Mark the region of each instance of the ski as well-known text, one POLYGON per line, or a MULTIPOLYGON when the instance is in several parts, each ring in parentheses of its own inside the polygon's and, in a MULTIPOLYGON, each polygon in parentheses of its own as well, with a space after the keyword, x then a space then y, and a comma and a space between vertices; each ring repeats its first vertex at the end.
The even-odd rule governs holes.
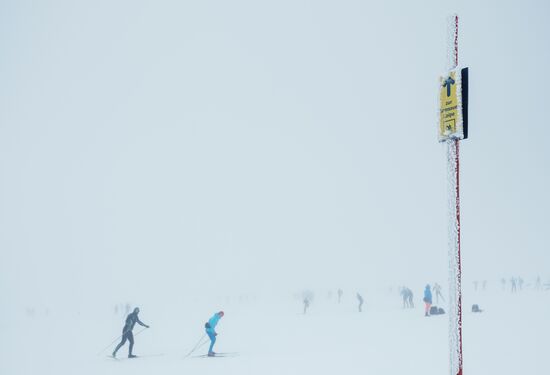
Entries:
POLYGON ((239 352, 223 352, 219 353, 214 354, 216 355, 210 356, 208 354, 193 356, 191 357, 195 358, 206 358, 225 357, 234 357, 239 356, 239 352))
POLYGON ((143 358, 157 357, 164 356, 164 353, 159 353, 157 354, 141 355, 130 358, 126 357, 114 357, 111 355, 107 355, 107 359, 108 358, 115 360, 115 361, 128 360, 143 358))

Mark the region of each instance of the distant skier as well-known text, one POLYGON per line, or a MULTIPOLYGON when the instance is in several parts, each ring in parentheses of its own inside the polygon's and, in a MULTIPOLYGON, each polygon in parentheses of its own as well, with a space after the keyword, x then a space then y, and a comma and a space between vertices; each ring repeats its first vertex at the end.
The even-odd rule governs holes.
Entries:
POLYGON ((401 288, 401 292, 398 293, 401 294, 401 298, 403 298, 403 308, 405 309, 409 307, 409 288, 408 288, 405 286, 401 288))
POLYGON ((477 280, 473 282, 474 284, 474 290, 477 291, 478 289, 478 281, 477 280))
POLYGON ((511 285, 511 292, 513 293, 517 292, 517 281, 515 277, 513 277, 510 279, 511 285))
POLYGON ((343 291, 340 289, 339 288, 337 292, 338 298, 338 303, 342 302, 341 301, 342 295, 343 295, 343 291))
POLYGON ((358 292, 357 294, 357 298, 359 303, 358 308, 359 312, 362 312, 362 306, 364 302, 363 298, 358 292))
POLYGON ((213 350, 214 345, 216 341, 217 332, 215 331, 215 327, 216 327, 220 319, 224 316, 224 312, 220 310, 220 312, 214 314, 205 324, 205 330, 207 335, 208 335, 211 342, 209 348, 207 356, 212 357, 216 354, 213 350))
POLYGON ((535 290, 541 290, 541 278, 540 276, 541 275, 537 276, 535 286, 535 290))
POLYGON ((403 308, 412 308, 414 307, 413 300, 413 291, 408 288, 404 286, 401 288, 400 295, 402 296, 403 304, 403 308))
POLYGON ((308 298, 306 298, 308 297, 304 298, 303 303, 304 305, 303 314, 306 314, 308 307, 309 309, 310 303, 310 302, 308 298))
POLYGON ((113 358, 116 358, 116 354, 119 349, 124 345, 127 340, 129 341, 129 351, 128 358, 135 358, 136 356, 132 354, 134 343, 134 339, 132 331, 136 323, 137 323, 144 327, 149 328, 149 326, 140 321, 138 315, 140 311, 137 306, 133 311, 133 312, 128 315, 126 319, 125 325, 122 331, 122 339, 113 352, 112 355, 113 358))
POLYGON ((487 286, 487 280, 483 280, 482 283, 482 290, 485 291, 487 286))
POLYGON ((407 308, 409 307, 408 298, 408 291, 409 291, 407 287, 403 286, 401 289, 400 294, 402 298, 403 304, 403 308, 407 308))
POLYGON ((431 308, 432 302, 432 296, 431 289, 429 284, 427 284, 424 291, 424 296, 423 300, 425 303, 425 315, 426 317, 429 316, 430 306, 431 308))
POLYGON ((504 279, 503 277, 501 280, 502 291, 505 291, 506 281, 505 277, 504 279))
POLYGON ((439 297, 440 299, 441 297, 442 301, 446 301, 445 300, 441 292, 441 287, 438 283, 434 283, 433 290, 435 292, 436 298, 436 302, 439 306, 439 297))
POLYGON ((413 297, 413 293, 411 289, 407 288, 407 299, 409 307, 410 308, 414 308, 413 297))

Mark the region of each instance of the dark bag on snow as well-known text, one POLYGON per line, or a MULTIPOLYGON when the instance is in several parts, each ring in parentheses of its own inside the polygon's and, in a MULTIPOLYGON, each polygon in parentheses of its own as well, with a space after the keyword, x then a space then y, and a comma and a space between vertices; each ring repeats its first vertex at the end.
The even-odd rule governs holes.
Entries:
POLYGON ((431 306, 430 310, 430 314, 433 315, 437 315, 439 314, 438 307, 436 306, 431 306))
POLYGON ((443 308, 438 308, 438 314, 441 314, 439 315, 444 314, 445 314, 445 312, 443 308))
POLYGON ((472 304, 472 312, 479 312, 483 311, 479 308, 478 304, 474 304, 473 306, 472 304))

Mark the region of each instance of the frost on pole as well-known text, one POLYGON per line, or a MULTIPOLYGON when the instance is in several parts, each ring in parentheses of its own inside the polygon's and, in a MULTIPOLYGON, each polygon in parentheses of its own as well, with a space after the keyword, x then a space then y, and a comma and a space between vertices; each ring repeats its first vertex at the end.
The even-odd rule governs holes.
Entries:
POLYGON ((462 305, 461 288, 460 219, 460 185, 459 181, 460 171, 459 145, 461 140, 467 138, 468 134, 468 68, 460 69, 458 65, 458 15, 453 15, 448 18, 447 72, 439 78, 439 110, 438 133, 439 142, 446 142, 448 197, 448 216, 449 220, 448 235, 449 281, 449 329, 450 375, 463 375, 462 345, 462 305))
POLYGON ((458 140, 450 138, 447 142, 447 160, 448 210, 449 223, 448 232, 449 286, 449 338, 450 360, 450 375, 462 375, 462 322, 461 299, 461 275, 460 252, 460 227, 459 188, 458 174, 459 176, 458 163, 459 158, 458 151, 458 140))
POLYGON ((468 84, 469 72, 468 68, 458 68, 458 15, 454 14, 447 18, 447 61, 445 74, 441 75, 439 79, 439 115, 438 138, 441 143, 450 139, 468 139, 468 84))

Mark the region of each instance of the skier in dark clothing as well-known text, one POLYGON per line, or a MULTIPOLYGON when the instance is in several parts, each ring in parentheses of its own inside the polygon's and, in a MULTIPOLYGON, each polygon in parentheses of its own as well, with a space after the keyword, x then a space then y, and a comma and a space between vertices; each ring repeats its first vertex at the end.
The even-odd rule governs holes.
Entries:
POLYGON ((411 289, 407 288, 408 292, 407 296, 407 300, 409 305, 409 308, 414 308, 413 297, 413 293, 411 289))
POLYGON ((404 286, 403 286, 400 292, 401 295, 403 300, 403 308, 412 308, 414 307, 413 298, 413 291, 408 288, 404 286))
POLYGON ((410 306, 408 306, 407 293, 407 289, 406 287, 402 287, 400 291, 400 295, 402 296, 403 304, 403 308, 406 308, 410 306))
POLYGON ((116 354, 119 349, 124 345, 127 340, 129 341, 129 351, 128 358, 135 358, 136 356, 132 354, 134 343, 134 339, 132 331, 136 323, 137 323, 144 327, 149 328, 149 326, 140 321, 138 317, 140 310, 136 307, 133 312, 128 315, 126 319, 125 325, 122 331, 122 339, 115 349, 112 354, 113 358, 116 358, 116 354))
POLYGON ((310 303, 310 302, 308 298, 306 298, 308 297, 304 298, 303 303, 304 305, 303 314, 306 314, 308 307, 309 309, 310 303))
POLYGON ((512 293, 515 293, 517 291, 516 284, 517 286, 517 281, 515 277, 513 277, 510 279, 511 285, 511 289, 512 293))
POLYGON ((357 294, 357 298, 359 302, 358 308, 359 312, 362 312, 362 306, 364 302, 363 298, 358 292, 357 294))

